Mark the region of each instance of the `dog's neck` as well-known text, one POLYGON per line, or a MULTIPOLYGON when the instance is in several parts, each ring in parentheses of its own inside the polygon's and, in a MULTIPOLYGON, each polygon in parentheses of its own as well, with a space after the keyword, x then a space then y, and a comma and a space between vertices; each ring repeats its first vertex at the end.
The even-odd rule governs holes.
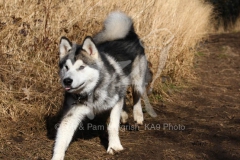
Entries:
POLYGON ((92 94, 92 92, 88 93, 80 94, 74 94, 74 96, 76 100, 75 104, 76 103, 83 103, 89 100, 89 96, 93 95, 92 94))

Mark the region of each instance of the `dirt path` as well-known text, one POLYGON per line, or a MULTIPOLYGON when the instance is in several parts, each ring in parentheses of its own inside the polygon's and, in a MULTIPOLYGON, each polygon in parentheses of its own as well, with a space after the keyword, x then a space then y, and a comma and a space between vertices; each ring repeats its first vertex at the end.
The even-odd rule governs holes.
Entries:
MULTIPOLYGON (((130 160, 135 159, 142 160, 149 159, 153 160, 158 159, 187 159, 191 160, 196 159, 220 159, 224 160, 231 159, 240 159, 240 33, 233 33, 235 34, 217 35, 211 36, 208 42, 202 45, 197 54, 194 65, 198 80, 187 84, 189 87, 176 90, 171 96, 172 101, 157 105, 155 107, 158 113, 158 117, 154 119, 145 114, 145 124, 139 128, 135 127, 127 126, 128 128, 121 127, 120 137, 125 150, 122 152, 113 156, 106 154, 107 135, 105 131, 97 131, 92 128, 93 133, 79 131, 77 140, 71 144, 66 154, 66 159, 128 159, 130 160), (126 131, 128 129, 133 131, 126 131)), ((54 141, 46 137, 47 129, 39 130, 37 128, 29 128, 29 133, 21 130, 22 126, 28 127, 25 123, 17 122, 12 130, 12 134, 0 141, 0 159, 38 159, 36 160, 50 159, 54 141)), ((91 123, 100 126, 103 124, 96 121, 91 123)), ((51 129, 54 131, 54 124, 51 129)), ((1 126, 5 128, 10 126, 1 126)))

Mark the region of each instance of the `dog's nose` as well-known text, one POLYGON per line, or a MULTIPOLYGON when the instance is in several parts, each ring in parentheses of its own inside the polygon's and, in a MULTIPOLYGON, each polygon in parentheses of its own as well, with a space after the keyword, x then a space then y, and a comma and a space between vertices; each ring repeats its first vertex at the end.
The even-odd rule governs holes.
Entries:
POLYGON ((72 84, 73 80, 70 78, 65 78, 63 81, 64 85, 69 86, 72 84))

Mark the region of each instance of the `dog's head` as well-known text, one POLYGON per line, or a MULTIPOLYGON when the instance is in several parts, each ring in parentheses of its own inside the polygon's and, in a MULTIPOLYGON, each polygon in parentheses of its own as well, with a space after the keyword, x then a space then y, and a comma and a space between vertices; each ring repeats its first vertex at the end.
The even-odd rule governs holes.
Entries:
POLYGON ((78 45, 73 43, 65 37, 62 37, 60 41, 59 50, 60 62, 59 60, 60 74, 61 82, 66 91, 72 93, 87 93, 91 92, 96 85, 99 79, 99 75, 100 75, 98 68, 99 53, 91 37, 86 37, 82 45, 78 45))

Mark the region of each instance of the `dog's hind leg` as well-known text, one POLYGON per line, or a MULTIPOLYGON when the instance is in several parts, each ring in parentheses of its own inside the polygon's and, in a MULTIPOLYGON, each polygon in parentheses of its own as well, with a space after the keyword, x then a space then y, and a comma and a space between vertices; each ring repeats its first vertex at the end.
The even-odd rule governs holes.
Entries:
POLYGON ((111 154, 115 154, 113 153, 116 152, 123 150, 123 148, 120 141, 119 136, 119 132, 120 118, 123 105, 123 98, 121 98, 113 108, 111 111, 110 116, 110 122, 108 126, 109 146, 108 144, 108 146, 107 153, 111 154))
POLYGON ((141 103, 141 97, 142 91, 137 90, 137 88, 133 88, 133 104, 134 102, 133 111, 133 116, 134 120, 138 125, 142 125, 143 123, 143 119, 144 121, 143 115, 141 103))
POLYGON ((80 123, 86 115, 90 114, 91 112, 90 108, 85 106, 75 106, 69 110, 63 118, 59 126, 56 137, 53 154, 52 160, 63 160, 65 155, 65 151, 66 151, 68 146, 71 141, 75 131, 80 123))
POLYGON ((121 114, 121 122, 122 124, 126 124, 128 119, 127 109, 125 99, 124 101, 123 108, 121 114))
POLYGON ((132 90, 133 98, 133 112, 134 122, 135 120, 137 124, 142 125, 143 123, 143 115, 141 103, 141 97, 145 90, 145 80, 147 65, 146 57, 144 56, 138 56, 134 61, 133 65, 133 69, 131 75, 132 80, 132 84, 133 92, 132 90))

